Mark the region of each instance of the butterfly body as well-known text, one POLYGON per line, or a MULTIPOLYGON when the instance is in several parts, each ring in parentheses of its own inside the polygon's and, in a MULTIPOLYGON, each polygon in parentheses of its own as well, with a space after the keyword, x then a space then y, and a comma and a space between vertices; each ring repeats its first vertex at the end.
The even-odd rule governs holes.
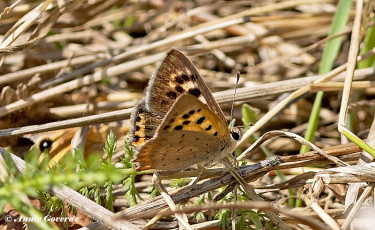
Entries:
POLYGON ((181 170, 201 162, 209 163, 220 159, 234 151, 237 142, 232 139, 223 113, 213 97, 210 91, 190 61, 180 52, 176 50, 170 50, 152 77, 146 92, 146 97, 144 101, 140 102, 132 116, 133 126, 131 143, 136 149, 134 163, 138 171, 149 169, 163 170, 181 170))

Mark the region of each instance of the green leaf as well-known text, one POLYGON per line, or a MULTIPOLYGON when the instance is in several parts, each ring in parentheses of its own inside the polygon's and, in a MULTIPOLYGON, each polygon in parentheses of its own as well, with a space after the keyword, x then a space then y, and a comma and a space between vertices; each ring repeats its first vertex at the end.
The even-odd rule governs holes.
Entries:
POLYGON ((225 229, 228 225, 229 227, 229 219, 231 211, 228 209, 224 209, 220 210, 215 216, 215 219, 219 219, 220 221, 220 225, 222 229, 225 229))
POLYGON ((116 138, 111 129, 110 132, 107 137, 107 140, 105 144, 104 151, 107 155, 107 161, 110 165, 111 163, 113 154, 115 153, 116 148, 115 141, 116 143, 116 138))
POLYGON ((260 215, 258 213, 254 212, 248 212, 248 215, 251 220, 256 227, 256 229, 264 229, 264 228, 260 219, 261 219, 260 215))
POLYGON ((176 179, 172 179, 170 185, 171 188, 180 188, 186 185, 185 180, 185 178, 180 178, 176 179))
POLYGON ((113 189, 112 184, 109 180, 108 182, 106 182, 104 186, 105 190, 105 202, 106 208, 110 210, 110 211, 114 211, 113 202, 114 204, 113 189))
POLYGON ((250 125, 256 123, 257 119, 257 115, 255 111, 248 105, 247 104, 243 104, 242 107, 242 121, 246 129, 248 125, 250 125))
MULTIPOLYGON (((341 46, 343 38, 341 36, 332 39, 328 41, 326 46, 323 52, 319 69, 319 74, 323 74, 327 73, 332 70, 333 65, 341 46)), ((337 6, 337 9, 334 15, 330 29, 329 36, 343 32, 347 24, 350 15, 350 11, 352 2, 351 0, 340 0, 337 6)))
POLYGON ((245 228, 245 216, 246 216, 243 212, 243 215, 242 213, 240 219, 236 224, 236 229, 240 230, 244 230, 245 228))
MULTIPOLYGON (((342 43, 342 37, 337 37, 327 42, 325 49, 324 49, 319 68, 319 74, 324 74, 329 72, 332 68, 342 43)), ((340 0, 337 7, 337 10, 334 15, 330 30, 329 35, 333 35, 342 32, 347 24, 350 15, 350 11, 352 0, 340 0)), ((316 96, 311 114, 308 123, 308 127, 305 135, 305 139, 309 141, 313 141, 314 135, 317 129, 317 125, 319 120, 319 113, 324 93, 319 91, 316 96)), ((303 145, 300 150, 300 154, 309 151, 309 149, 307 146, 303 145)))
POLYGON ((151 192, 150 196, 153 198, 158 196, 161 195, 156 186, 153 184, 151 187, 151 192))
POLYGON ((233 119, 232 119, 228 126, 228 128, 233 128, 235 125, 235 121, 237 120, 233 119))
POLYGON ((196 220, 198 221, 202 220, 206 220, 204 213, 201 211, 202 212, 197 212, 195 215, 196 220))
MULTIPOLYGON (((371 50, 375 47, 375 27, 373 26, 369 27, 368 28, 364 39, 363 46, 360 52, 361 55, 371 50)), ((366 59, 358 63, 358 68, 366 68, 375 66, 375 56, 373 56, 371 57, 366 59)), ((373 22, 375 22, 375 18, 374 17, 373 22)))

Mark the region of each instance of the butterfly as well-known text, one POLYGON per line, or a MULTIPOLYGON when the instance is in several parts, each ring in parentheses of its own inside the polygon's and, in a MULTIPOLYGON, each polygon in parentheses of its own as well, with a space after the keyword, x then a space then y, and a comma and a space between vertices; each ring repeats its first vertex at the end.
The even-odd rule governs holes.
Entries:
POLYGON ((235 150, 237 141, 240 137, 238 131, 229 129, 223 112, 217 103, 209 89, 193 65, 185 55, 177 50, 173 49, 168 52, 157 68, 149 82, 145 99, 139 102, 132 114, 131 123, 132 125, 130 143, 135 149, 135 153, 133 162, 137 171, 141 171, 149 169, 155 169, 159 171, 179 171, 199 163, 209 163, 217 161, 230 154, 235 150))

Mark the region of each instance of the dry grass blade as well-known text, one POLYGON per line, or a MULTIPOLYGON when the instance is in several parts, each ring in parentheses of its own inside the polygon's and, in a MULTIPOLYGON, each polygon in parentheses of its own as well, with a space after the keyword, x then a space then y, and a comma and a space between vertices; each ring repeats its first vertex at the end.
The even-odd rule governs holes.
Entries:
POLYGON ((31 11, 27 14, 16 24, 14 26, 4 37, 1 43, 0 44, 0 49, 3 49, 10 45, 23 33, 40 17, 48 3, 41 3, 40 5, 31 11))
POLYGON ((64 67, 69 63, 69 66, 73 67, 76 65, 80 65, 89 63, 94 61, 101 57, 102 56, 94 55, 89 55, 87 56, 77 57, 67 61, 66 60, 38 66, 31 68, 10 73, 0 76, 0 85, 3 85, 8 84, 12 82, 19 81, 29 78, 38 73, 43 73, 45 72, 57 70, 64 67))
MULTIPOLYGON (((350 184, 345 202, 345 206, 348 212, 349 211, 350 211, 354 204, 358 195, 359 190, 361 185, 357 184, 350 184)), ((360 165, 364 165, 364 164, 372 162, 373 158, 370 154, 363 150, 357 164, 360 165)), ((375 119, 374 119, 368 136, 367 143, 371 146, 375 147, 375 119)))
POLYGON ((349 51, 348 58, 348 65, 345 80, 345 84, 343 92, 343 97, 341 103, 341 107, 339 121, 339 130, 341 126, 345 126, 346 117, 347 111, 347 107, 349 103, 349 100, 351 88, 357 57, 359 50, 361 31, 360 33, 361 27, 362 12, 363 6, 363 1, 356 1, 356 14, 353 27, 353 32, 349 51))
POLYGON ((372 184, 370 184, 363 192, 360 197, 357 201, 354 206, 348 214, 346 219, 343 225, 342 224, 342 229, 347 229, 347 228, 353 219, 359 209, 363 204, 368 197, 370 196, 374 189, 374 185, 372 184))
POLYGON ((100 124, 109 122, 114 121, 119 121, 130 117, 131 109, 124 109, 120 110, 106 113, 107 114, 101 114, 85 117, 57 122, 49 123, 41 125, 36 125, 18 128, 13 128, 6 130, 0 131, 0 136, 22 135, 31 133, 42 132, 67 128, 83 126, 93 124, 100 124))
POLYGON ((347 164, 336 158, 326 154, 326 153, 310 142, 309 142, 300 136, 293 133, 280 131, 271 131, 266 133, 255 142, 237 158, 237 160, 241 160, 245 158, 251 151, 258 147, 265 141, 271 138, 277 137, 280 136, 286 136, 291 138, 295 140, 304 145, 305 145, 314 150, 322 156, 323 156, 330 160, 338 165, 346 165, 347 167, 347 164))
POLYGON ((323 189, 323 182, 317 177, 314 181, 313 185, 312 186, 309 191, 309 193, 306 200, 308 206, 310 206, 326 224, 332 229, 338 230, 341 229, 339 225, 335 222, 336 221, 324 211, 318 203, 317 201, 319 196, 323 189))

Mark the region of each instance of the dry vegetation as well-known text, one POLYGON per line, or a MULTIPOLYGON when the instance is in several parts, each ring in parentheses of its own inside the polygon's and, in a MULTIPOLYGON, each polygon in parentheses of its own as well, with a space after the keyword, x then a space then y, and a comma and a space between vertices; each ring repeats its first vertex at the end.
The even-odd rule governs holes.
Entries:
MULTIPOLYGON (((237 152, 240 160, 240 178, 234 179, 231 173, 220 164, 203 172, 199 183, 178 190, 199 174, 194 170, 179 173, 162 180, 175 203, 181 204, 178 212, 186 213, 192 228, 199 229, 231 228, 235 223, 238 229, 262 228, 269 229, 344 229, 351 225, 359 229, 375 229, 373 203, 375 170, 372 165, 374 140, 374 58, 372 57, 375 37, 374 22, 374 2, 370 0, 344 1, 321 0, 261 1, 172 1, 151 0, 139 1, 95 0, 19 1, 8 0, 0 2, 1 17, 0 22, 0 147, 11 149, 13 154, 22 157, 33 145, 40 149, 49 148, 51 158, 58 161, 66 155, 66 151, 84 145, 85 157, 92 152, 101 152, 110 129, 118 138, 116 154, 112 159, 117 168, 129 168, 118 160, 124 153, 124 141, 128 132, 131 109, 140 99, 157 63, 169 49, 174 48, 184 52, 195 65, 229 119, 237 72, 241 73, 233 113, 237 126, 245 126, 245 132, 237 152), (350 7, 342 10, 338 24, 334 25, 334 14, 345 1, 350 7), (368 151, 364 151, 357 145, 359 139, 367 141, 367 145, 359 144, 368 151), (254 142, 246 154, 242 152, 254 142), (309 149, 301 149, 301 144, 306 145, 309 149)), ((89 200, 70 188, 52 186, 49 191, 65 202, 77 208, 80 221, 66 223, 69 229, 108 227, 120 229, 140 229, 153 217, 148 227, 162 229, 178 228, 178 224, 162 196, 152 197, 152 172, 135 176, 135 187, 144 201, 130 207, 136 199, 134 191, 120 183, 113 186, 114 212, 89 200), (99 221, 94 224, 89 218, 99 221)), ((7 223, 4 218, 9 214, 16 218, 22 211, 9 204, 0 203, 3 210, 0 229, 18 229, 23 223, 7 223)), ((20 197, 39 209, 44 204, 28 194, 17 191, 20 197)), ((3 160, 0 160, 0 180, 5 183, 8 173, 3 160)), ((13 155, 17 166, 22 173, 25 162, 13 155)), ((62 229, 64 224, 56 223, 62 229)))

